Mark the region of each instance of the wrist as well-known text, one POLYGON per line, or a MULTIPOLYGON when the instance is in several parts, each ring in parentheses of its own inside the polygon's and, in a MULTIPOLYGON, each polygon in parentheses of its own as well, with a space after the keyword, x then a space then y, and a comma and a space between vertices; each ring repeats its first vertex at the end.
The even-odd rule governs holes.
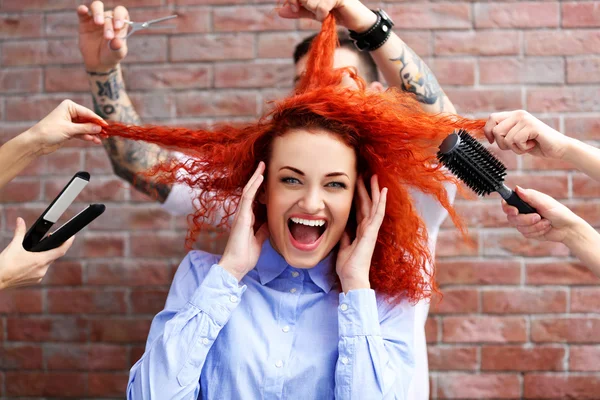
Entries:
POLYGON ((21 156, 33 159, 42 154, 45 146, 43 141, 44 133, 40 131, 40 130, 37 124, 20 134, 13 139, 12 140, 15 146, 15 151, 21 156))
POLYGON ((586 242, 591 233, 595 233, 596 232, 586 221, 581 218, 577 216, 575 220, 567 230, 567 232, 563 241, 563 242, 567 247, 572 248, 586 242))
POLYGON ((218 263, 218 265, 228 273, 234 277, 238 282, 240 282, 246 274, 245 272, 240 272, 238 268, 232 267, 231 263, 228 262, 228 260, 222 258, 218 263))
POLYGON ((86 72, 90 80, 104 79, 112 75, 121 73, 121 68, 120 63, 116 65, 111 67, 106 67, 86 68, 86 72))
POLYGON ((573 163, 577 161, 580 146, 581 142, 571 137, 565 136, 565 142, 564 147, 563 145, 564 150, 559 158, 561 160, 566 162, 573 163))
POLYGON ((355 277, 351 278, 340 279, 343 292, 346 294, 351 290, 366 289, 370 289, 371 287, 369 279, 364 277, 355 277))
POLYGON ((360 33, 367 32, 377 21, 377 16, 367 7, 359 1, 355 0, 349 0, 339 9, 341 16, 341 21, 343 21, 343 26, 348 29, 360 33))

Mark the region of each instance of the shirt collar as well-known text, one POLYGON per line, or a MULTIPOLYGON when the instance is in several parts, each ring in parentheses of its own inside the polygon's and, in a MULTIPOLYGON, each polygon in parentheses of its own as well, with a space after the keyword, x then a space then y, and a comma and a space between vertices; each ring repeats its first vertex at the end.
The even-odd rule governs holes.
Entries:
MULTIPOLYGON (((270 240, 266 240, 262 247, 262 250, 256 266, 260 281, 262 285, 266 285, 285 271, 289 265, 285 260, 271 245, 270 240)), ((328 293, 337 280, 334 265, 334 255, 332 251, 326 258, 321 261, 314 267, 306 270, 312 281, 321 289, 326 293, 328 293)))

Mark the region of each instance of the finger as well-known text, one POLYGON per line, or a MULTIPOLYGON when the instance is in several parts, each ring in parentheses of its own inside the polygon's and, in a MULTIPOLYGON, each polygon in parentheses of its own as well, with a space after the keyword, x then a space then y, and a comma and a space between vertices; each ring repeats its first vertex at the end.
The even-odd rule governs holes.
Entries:
POLYGON ((524 226, 518 226, 517 229, 519 232, 526 236, 527 235, 536 233, 542 231, 546 231, 551 225, 550 221, 546 220, 542 220, 532 225, 524 226))
POLYGON ((107 40, 112 40, 115 36, 113 24, 113 19, 111 18, 105 18, 104 27, 104 38, 107 40))
POLYGON ((104 25, 105 21, 104 14, 104 6, 102 2, 100 1, 94 1, 90 6, 90 10, 92 14, 94 19, 94 23, 99 26, 104 25))
POLYGON ((84 5, 80 5, 77 9, 77 13, 79 20, 80 23, 84 23, 89 21, 93 19, 93 17, 91 11, 88 7, 84 5))
POLYGON ((531 136, 531 129, 526 126, 514 135, 513 141, 518 148, 524 153, 528 152, 536 146, 536 142, 531 136))
POLYGON ((522 150, 518 146, 515 140, 521 131, 522 131, 526 128, 526 124, 523 120, 519 120, 508 132, 505 136, 505 145, 506 145, 519 154, 522 154, 522 150))
POLYGON ((258 243, 261 244, 270 236, 270 232, 268 226, 266 222, 261 225, 261 226, 257 232, 256 231, 255 237, 258 243))
POLYGON ((357 184, 358 198, 358 205, 357 209, 360 210, 360 219, 358 222, 362 221, 362 219, 367 218, 370 212, 371 206, 371 200, 366 189, 363 178, 360 176, 357 184))
POLYGON ((321 22, 325 20, 331 10, 331 6, 333 6, 326 0, 322 0, 318 3, 317 7, 315 15, 316 15, 316 19, 321 22))
POLYGON ((301 8, 298 0, 289 0, 285 3, 288 5, 292 12, 297 13, 299 12, 301 8))
POLYGON ((387 200, 387 196, 388 190, 387 188, 382 188, 381 195, 378 202, 373 219, 369 227, 375 235, 375 239, 380 228, 384 218, 387 200))
POLYGON ((528 234, 524 234, 523 236, 530 239, 540 239, 552 230, 552 226, 551 225, 545 229, 535 232, 528 234))
POLYGON ((59 258, 64 256, 74 242, 75 236, 72 236, 60 246, 54 249, 49 250, 40 254, 44 254, 48 263, 52 262, 59 258))
POLYGON ((319 0, 301 0, 300 2, 303 7, 312 13, 316 15, 318 3, 319 3, 319 0))
POLYGON ((509 204, 505 202, 507 201, 502 200, 502 208, 504 213, 508 215, 507 216, 511 215, 515 216, 519 213, 517 208, 513 206, 507 205, 509 204))
POLYGON ((526 226, 530 226, 539 222, 543 218, 539 214, 535 213, 530 214, 509 215, 507 218, 510 224, 515 227, 526 226))
POLYGON ((307 19, 316 19, 316 15, 302 7, 295 13, 290 6, 287 5, 278 9, 278 13, 280 17, 290 19, 298 19, 302 18, 307 19))
POLYGON ((505 142, 505 137, 513 127, 517 124, 519 120, 516 115, 512 115, 502 121, 491 130, 497 143, 499 148, 503 150, 509 150, 510 146, 505 142))
POLYGON ((113 12, 113 25, 115 32, 115 37, 121 37, 121 29, 125 28, 125 36, 128 28, 127 24, 124 22, 129 20, 128 10, 123 6, 118 5, 113 12))
POLYGON ((69 106, 69 110, 72 120, 92 120, 97 123, 101 125, 107 126, 109 124, 91 110, 79 104, 74 102, 70 102, 69 106))
POLYGON ((351 245, 351 240, 349 234, 346 232, 344 232, 340 240, 340 249, 343 249, 351 245))
POLYGON ((378 176, 377 175, 373 175, 371 179, 371 211, 370 216, 372 217, 375 215, 378 205, 380 198, 380 192, 379 187, 378 176))
POLYGON ((265 165, 264 162, 260 161, 258 166, 254 173, 246 185, 243 190, 243 193, 246 193, 253 185, 255 181, 258 177, 262 175, 265 169, 265 165))
POLYGON ((14 241, 19 244, 23 242, 24 237, 26 233, 26 226, 25 222, 22 218, 18 217, 16 221, 15 233, 14 236, 13 241, 14 241))
POLYGON ((518 186, 517 185, 515 190, 520 198, 527 203, 537 210, 540 215, 544 216, 545 211, 549 210, 554 208, 564 210, 565 213, 573 213, 569 209, 565 207, 559 202, 550 196, 532 189, 524 189, 518 186))
POLYGON ((484 127, 484 133, 489 142, 489 143, 493 143, 495 138, 492 131, 496 126, 510 115, 510 112, 501 112, 497 113, 491 113, 484 127))

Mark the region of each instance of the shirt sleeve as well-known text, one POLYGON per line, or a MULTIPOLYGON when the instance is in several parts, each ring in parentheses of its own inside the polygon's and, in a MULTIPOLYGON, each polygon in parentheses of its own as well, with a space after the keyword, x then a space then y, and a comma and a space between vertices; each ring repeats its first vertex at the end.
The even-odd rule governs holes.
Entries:
POLYGON ((414 330, 415 316, 414 307, 404 301, 399 304, 391 304, 383 300, 377 301, 374 290, 368 289, 350 290, 347 294, 340 293, 338 312, 339 329, 338 356, 335 375, 335 399, 405 399, 413 376, 414 364, 414 330))
POLYGON ((216 257, 200 252, 190 252, 179 267, 170 290, 164 310, 156 315, 152 323, 145 351, 141 359, 131 368, 127 390, 127 399, 197 399, 200 388, 199 383, 201 371, 211 346, 237 306, 247 286, 239 286, 237 279, 216 264, 216 257))

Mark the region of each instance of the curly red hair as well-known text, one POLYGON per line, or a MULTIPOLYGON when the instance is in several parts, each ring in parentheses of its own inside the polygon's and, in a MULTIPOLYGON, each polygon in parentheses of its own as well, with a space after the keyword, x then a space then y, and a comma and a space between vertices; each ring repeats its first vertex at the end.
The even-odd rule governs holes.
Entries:
MULTIPOLYGON (((161 165, 148 172, 166 183, 179 182, 199 190, 201 194, 195 201, 195 213, 189 217, 188 247, 193 243, 198 233, 216 221, 219 226, 226 227, 238 204, 241 191, 255 170, 259 161, 268 163, 272 140, 294 128, 325 128, 356 151, 359 172, 368 186, 370 176, 377 173, 381 187, 388 187, 386 215, 380 230, 370 273, 371 285, 375 290, 392 298, 400 296, 414 301, 429 296, 433 287, 427 263, 432 261, 427 246, 427 233, 423 222, 416 212, 409 193, 411 187, 435 197, 448 212, 457 226, 462 230, 462 225, 449 201, 443 183, 456 180, 445 174, 437 162, 435 154, 439 143, 455 129, 466 129, 474 133, 481 132, 485 121, 467 119, 456 115, 433 115, 424 112, 412 95, 392 88, 383 93, 367 92, 365 83, 352 68, 333 70, 333 56, 337 41, 334 17, 330 16, 326 20, 310 51, 306 70, 294 94, 276 103, 274 109, 255 123, 239 127, 222 126, 209 130, 195 130, 180 128, 151 126, 141 127, 116 123, 103 129, 105 134, 150 142, 181 151, 191 157, 184 161, 175 161, 161 165), (357 91, 340 86, 344 75, 349 75, 358 87, 357 91)), ((255 202, 256 226, 266 222, 265 206, 255 202)), ((352 215, 349 225, 354 226, 356 222, 352 215)))

